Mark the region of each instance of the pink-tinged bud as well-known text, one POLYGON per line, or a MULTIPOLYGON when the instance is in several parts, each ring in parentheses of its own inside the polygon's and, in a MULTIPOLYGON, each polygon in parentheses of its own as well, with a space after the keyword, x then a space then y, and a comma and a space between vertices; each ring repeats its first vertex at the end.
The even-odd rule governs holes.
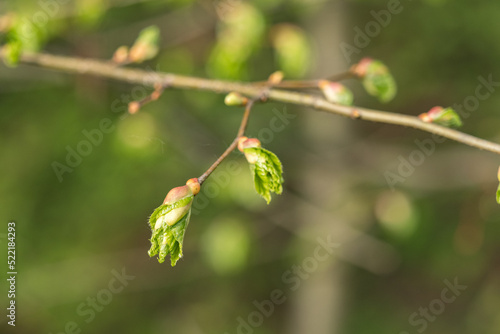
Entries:
POLYGON ((169 191, 163 203, 164 204, 169 204, 180 200, 185 197, 193 195, 193 191, 191 189, 188 185, 184 185, 184 186, 175 187, 169 191))
POLYGON ((115 51, 113 55, 112 60, 114 63, 119 64, 125 63, 128 59, 129 54, 129 50, 127 46, 121 46, 115 51))
POLYGON ((281 83, 284 77, 284 76, 283 72, 279 71, 277 71, 273 73, 268 77, 268 82, 273 85, 275 85, 281 83))
POLYGON ((419 118, 425 122, 431 123, 430 122, 438 124, 443 126, 450 127, 458 127, 462 126, 462 122, 459 116, 454 109, 450 108, 444 108, 440 106, 436 106, 431 109, 426 113, 419 116, 419 118))
POLYGON ((245 148, 257 147, 261 147, 261 142, 256 138, 248 138, 243 136, 243 137, 240 138, 238 142, 238 149, 243 153, 245 148))
POLYGON ((243 136, 239 138, 238 142, 238 146, 237 146, 239 151, 242 152, 243 152, 243 148, 242 146, 243 142, 247 140, 249 138, 245 136, 243 136))
POLYGON ((440 106, 436 106, 432 108, 427 112, 427 113, 430 118, 433 119, 437 117, 439 113, 441 113, 444 109, 444 108, 440 106))
POLYGON ((354 74, 361 78, 365 76, 368 68, 373 62, 374 60, 371 58, 365 57, 367 58, 364 58, 359 62, 353 66, 352 71, 354 74))
POLYGON ((200 184, 197 178, 190 178, 186 183, 186 184, 191 190, 193 194, 193 195, 197 195, 199 192, 201 188, 200 184))
POLYGON ((128 107, 128 111, 130 114, 134 114, 138 112, 140 109, 140 103, 136 101, 133 101, 129 103, 128 107))

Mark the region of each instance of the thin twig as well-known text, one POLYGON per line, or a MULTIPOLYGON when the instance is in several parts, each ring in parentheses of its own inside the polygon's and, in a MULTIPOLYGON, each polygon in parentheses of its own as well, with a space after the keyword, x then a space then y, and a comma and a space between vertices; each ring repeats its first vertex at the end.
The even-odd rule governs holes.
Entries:
MULTIPOLYGON (((233 91, 251 97, 260 97, 262 86, 253 84, 206 79, 140 70, 115 67, 104 61, 51 55, 47 54, 26 53, 21 56, 21 62, 72 73, 85 74, 111 78, 122 81, 152 86, 156 83, 167 84, 174 88, 208 90, 218 93, 227 93, 233 91)), ((267 97, 271 100, 312 107, 318 110, 364 120, 410 127, 445 137, 470 146, 500 154, 500 145, 495 143, 435 124, 422 122, 418 117, 363 108, 343 106, 331 103, 320 97, 308 94, 275 89, 269 89, 267 97)))
POLYGON ((249 100, 245 107, 245 110, 243 116, 237 135, 233 141, 230 145, 218 159, 211 165, 209 169, 198 178, 198 181, 201 185, 219 165, 233 150, 237 147, 239 139, 243 136, 247 126, 250 113, 254 103, 257 100, 253 99, 249 100))

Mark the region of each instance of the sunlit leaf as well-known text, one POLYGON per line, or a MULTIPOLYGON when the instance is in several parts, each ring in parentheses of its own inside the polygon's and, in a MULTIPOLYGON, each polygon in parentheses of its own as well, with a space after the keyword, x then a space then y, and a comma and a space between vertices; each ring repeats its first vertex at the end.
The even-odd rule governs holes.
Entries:
POLYGON ((378 98, 380 102, 388 102, 392 100, 396 94, 397 88, 394 78, 386 66, 382 62, 368 58, 364 58, 355 66, 354 71, 362 80, 363 85, 365 89, 369 94, 378 98))

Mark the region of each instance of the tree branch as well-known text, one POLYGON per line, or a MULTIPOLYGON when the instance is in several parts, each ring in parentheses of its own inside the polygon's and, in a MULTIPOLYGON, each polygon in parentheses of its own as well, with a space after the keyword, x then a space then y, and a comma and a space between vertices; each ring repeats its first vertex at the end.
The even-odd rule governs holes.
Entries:
MULTIPOLYGON (((21 62, 71 73, 77 73, 110 78, 131 83, 135 83, 153 86, 158 83, 174 88, 187 89, 209 90, 218 93, 227 93, 233 91, 254 98, 259 98, 262 93, 262 84, 246 83, 206 79, 127 68, 119 68, 109 62, 96 60, 51 55, 45 54, 25 53, 21 57, 21 62)), ((398 125, 415 128, 427 132, 432 133, 481 149, 500 154, 500 145, 495 143, 435 124, 422 122, 418 117, 357 107, 348 107, 331 103, 320 97, 308 94, 276 89, 272 88, 267 92, 266 97, 271 100, 311 107, 315 109, 331 113, 368 121, 398 125)))

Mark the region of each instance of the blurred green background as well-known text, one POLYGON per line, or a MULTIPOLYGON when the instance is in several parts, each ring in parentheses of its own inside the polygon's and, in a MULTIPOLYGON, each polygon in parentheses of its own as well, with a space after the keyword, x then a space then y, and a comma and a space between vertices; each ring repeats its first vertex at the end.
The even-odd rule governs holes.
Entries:
MULTIPOLYGON (((7 308, 6 261, 7 221, 17 222, 17 327, 8 326, 5 315, 0 320, 1 332, 30 333, 280 333, 500 333, 499 209, 495 201, 497 156, 449 141, 435 145, 434 152, 392 187, 387 182, 388 171, 397 175, 402 161, 421 150, 414 140, 430 142, 432 135, 411 129, 355 121, 295 106, 270 102, 256 106, 247 131, 279 156, 284 165, 286 185, 282 196, 275 197, 269 206, 254 192, 247 165, 241 153, 233 153, 207 182, 195 202, 184 245, 185 257, 173 268, 148 257, 150 231, 146 220, 170 189, 202 174, 233 139, 243 111, 225 106, 221 95, 205 92, 169 90, 135 116, 125 116, 127 102, 143 97, 151 88, 81 75, 72 75, 24 65, 12 69, 0 64, 0 178, 1 309, 7 308), (111 119, 112 129, 60 182, 53 168, 53 162, 65 163, 68 151, 81 145, 87 131, 98 129, 102 120, 111 119), (451 303, 449 286, 455 281, 464 286, 451 303), (326 239, 336 244, 332 254, 318 248, 326 239), (115 280, 123 270, 130 277, 122 282, 115 280)), ((135 67, 197 76, 241 80, 264 80, 273 71, 282 69, 288 78, 317 78, 340 72, 367 55, 387 63, 399 84, 396 99, 384 106, 365 94, 357 81, 346 81, 355 93, 355 104, 417 116, 436 105, 450 106, 472 101, 482 77, 500 81, 500 3, 494 0, 462 1, 441 0, 401 1, 397 13, 384 18, 380 12, 398 4, 394 1, 257 0, 161 1, 147 0, 1 1, 0 30, 5 32, 15 14, 33 24, 38 32, 30 48, 56 54, 109 59, 118 46, 132 44, 142 28, 157 24, 162 35, 159 56, 135 67), (348 58, 341 49, 348 44, 357 50, 348 58)), ((471 106, 462 131, 500 143, 499 93, 493 89, 489 97, 471 106)))

